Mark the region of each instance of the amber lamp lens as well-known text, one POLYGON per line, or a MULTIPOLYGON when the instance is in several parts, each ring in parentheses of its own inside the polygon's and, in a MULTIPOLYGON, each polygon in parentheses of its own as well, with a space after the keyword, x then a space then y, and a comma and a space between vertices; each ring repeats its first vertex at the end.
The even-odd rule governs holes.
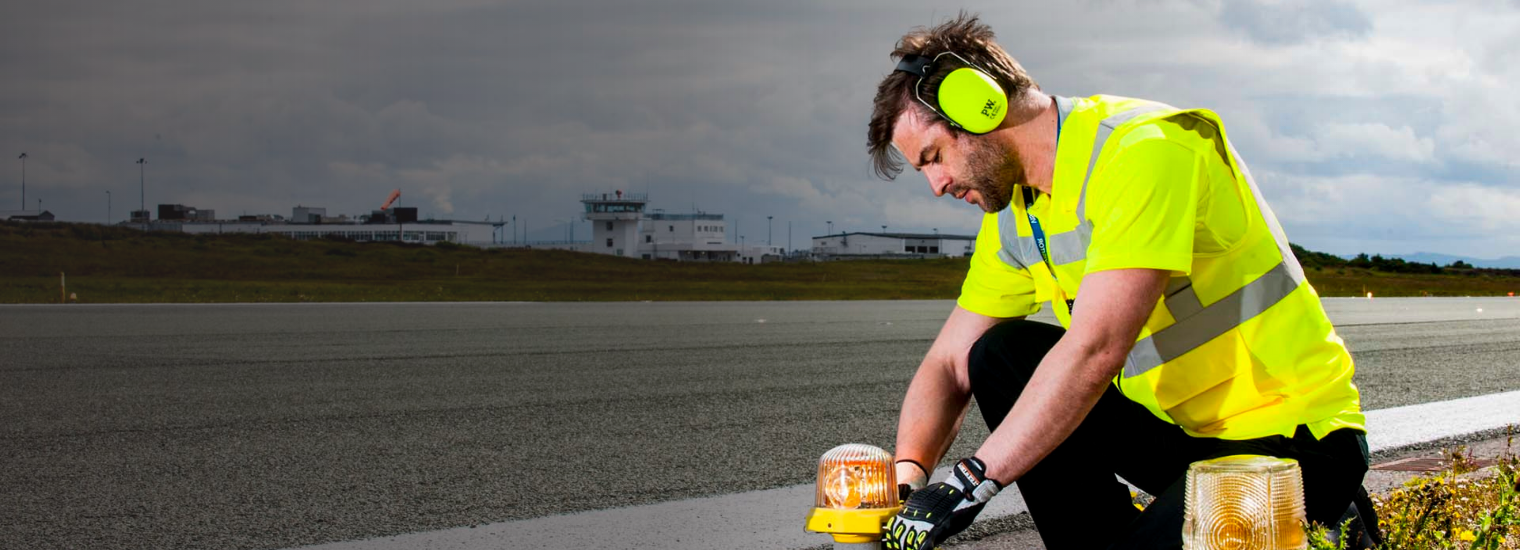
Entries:
POLYGON ((819 508, 840 509, 864 509, 889 508, 897 505, 895 472, 891 455, 878 447, 862 444, 846 444, 834 448, 822 455, 819 462, 815 506, 819 508))
POLYGON ((1305 519, 1301 473, 1296 460, 1250 455, 1238 455, 1192 463, 1187 475, 1184 532, 1184 548, 1191 550, 1296 550, 1308 547, 1302 526, 1305 519))

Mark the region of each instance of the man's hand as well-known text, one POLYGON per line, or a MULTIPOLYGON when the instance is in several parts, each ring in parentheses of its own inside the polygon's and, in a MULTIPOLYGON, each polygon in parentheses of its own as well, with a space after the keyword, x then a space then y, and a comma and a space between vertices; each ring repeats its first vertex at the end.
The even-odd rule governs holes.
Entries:
POLYGON ((952 470, 952 475, 943 482, 931 485, 910 495, 903 508, 886 526, 884 548, 891 550, 929 550, 950 537, 966 529, 985 505, 1001 488, 1000 483, 985 476, 985 465, 980 459, 973 457, 959 461, 952 470))

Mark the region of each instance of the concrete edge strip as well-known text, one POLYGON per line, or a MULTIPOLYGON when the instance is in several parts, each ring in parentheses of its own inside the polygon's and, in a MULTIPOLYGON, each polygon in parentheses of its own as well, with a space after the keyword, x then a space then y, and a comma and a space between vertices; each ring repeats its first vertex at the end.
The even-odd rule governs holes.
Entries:
MULTIPOLYGON (((813 485, 809 484, 621 508, 600 510, 355 541, 308 546, 306 550, 405 549, 584 548, 788 548, 811 547, 830 543, 828 536, 804 532, 801 525, 813 498, 813 485)), ((1408 447, 1431 441, 1502 429, 1507 425, 1520 423, 1520 391, 1513 391, 1367 412, 1370 449, 1376 452, 1408 447)), ((1017 514, 1027 510, 1015 487, 1010 487, 993 500, 980 516, 982 520, 1017 514)), ((949 469, 939 468, 932 479, 943 479, 949 469)))

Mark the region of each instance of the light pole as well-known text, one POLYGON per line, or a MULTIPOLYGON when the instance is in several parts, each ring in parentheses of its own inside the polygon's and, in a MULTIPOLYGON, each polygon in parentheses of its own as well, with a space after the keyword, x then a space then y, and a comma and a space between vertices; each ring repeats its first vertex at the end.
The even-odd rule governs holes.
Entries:
POLYGON ((137 162, 140 167, 140 213, 144 216, 141 224, 142 230, 146 231, 146 224, 148 217, 145 206, 145 178, 144 174, 145 170, 145 158, 140 158, 137 162))
POLYGON ((882 225, 881 227, 883 232, 885 233, 887 230, 888 225, 882 225))
POLYGON ((773 216, 768 215, 767 218, 768 223, 767 228, 767 246, 772 246, 772 237, 771 239, 772 233, 771 229, 772 227, 772 222, 773 216))
POLYGON ((28 157, 27 153, 23 152, 18 157, 21 161, 22 169, 21 183, 22 196, 21 194, 22 205, 21 209, 25 210, 25 161, 28 157))
POLYGON ((106 192, 108 199, 108 213, 106 223, 106 225, 110 226, 111 212, 111 206, 112 194, 110 190, 107 190, 106 192))
POLYGON ((827 227, 827 233, 832 236, 832 221, 826 221, 827 227))

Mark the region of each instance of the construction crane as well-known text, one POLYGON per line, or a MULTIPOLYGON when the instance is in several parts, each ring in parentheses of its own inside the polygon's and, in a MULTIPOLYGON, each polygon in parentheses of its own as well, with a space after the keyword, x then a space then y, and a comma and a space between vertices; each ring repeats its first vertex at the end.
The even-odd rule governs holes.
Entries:
POLYGON ((381 211, 387 210, 401 195, 399 189, 397 189, 392 191, 388 198, 380 208, 381 211))

